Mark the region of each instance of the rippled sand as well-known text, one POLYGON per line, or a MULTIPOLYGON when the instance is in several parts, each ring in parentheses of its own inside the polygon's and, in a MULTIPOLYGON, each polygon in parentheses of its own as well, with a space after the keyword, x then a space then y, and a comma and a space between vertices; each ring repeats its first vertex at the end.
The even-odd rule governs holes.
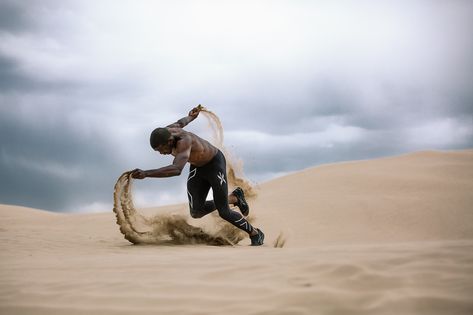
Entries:
MULTIPOLYGON (((178 245, 131 245, 118 230, 113 213, 71 215, 11 206, 0 206, 0 314, 430 314, 473 314, 473 151, 454 152, 424 152, 392 158, 321 166, 290 175, 261 185, 257 199, 251 202, 256 225, 262 227, 267 235, 267 245, 258 248, 249 247, 247 238, 235 246, 178 245), (274 249, 273 243, 281 232, 286 236, 286 246, 274 249)), ((142 212, 187 214, 186 205, 176 205, 142 212)), ((204 227, 212 224, 213 217, 200 220, 188 219, 190 224, 204 227)))

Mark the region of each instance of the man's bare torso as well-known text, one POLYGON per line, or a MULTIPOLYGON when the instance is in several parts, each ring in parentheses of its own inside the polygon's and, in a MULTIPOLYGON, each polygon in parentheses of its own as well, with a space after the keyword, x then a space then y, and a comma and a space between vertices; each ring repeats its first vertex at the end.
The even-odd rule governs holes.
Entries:
POLYGON ((183 145, 182 139, 187 138, 191 138, 191 148, 190 155, 188 161, 189 163, 198 167, 202 166, 210 162, 219 150, 207 141, 192 133, 185 130, 181 128, 168 128, 171 133, 176 139, 176 143, 171 153, 174 157, 178 154, 178 150, 181 149, 179 146, 183 145))

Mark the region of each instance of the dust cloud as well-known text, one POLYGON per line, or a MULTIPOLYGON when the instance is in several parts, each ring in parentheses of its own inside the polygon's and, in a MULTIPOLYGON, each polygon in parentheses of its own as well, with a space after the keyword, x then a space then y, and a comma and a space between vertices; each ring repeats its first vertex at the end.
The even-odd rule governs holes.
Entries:
POLYGON ((149 218, 142 215, 135 209, 132 196, 132 183, 131 170, 122 174, 117 181, 114 191, 114 211, 121 232, 127 240, 134 244, 203 244, 219 246, 230 245, 234 245, 246 237, 246 233, 234 227, 221 219, 217 221, 215 232, 204 231, 202 228, 193 226, 187 223, 187 219, 186 215, 167 213, 169 214, 159 214, 149 218))
MULTIPOLYGON (((127 240, 134 244, 202 244, 219 246, 234 245, 247 237, 246 233, 230 224, 213 213, 215 223, 213 231, 207 231, 202 228, 187 223, 187 216, 175 213, 166 213, 148 217, 144 216, 137 211, 133 203, 131 171, 127 171, 118 178, 113 194, 114 202, 114 210, 120 230, 127 240)), ((202 114, 209 121, 209 125, 213 132, 215 144, 225 155, 227 162, 227 176, 229 185, 235 187, 241 187, 248 198, 256 197, 257 192, 253 185, 243 177, 243 162, 235 158, 223 145, 223 126, 218 116, 199 104, 202 114)), ((283 247, 285 242, 284 238, 280 234, 273 247, 283 247)), ((251 216, 246 219, 252 224, 255 219, 251 216)))
POLYGON ((218 116, 212 112, 201 105, 199 105, 201 112, 208 121, 213 134, 214 141, 214 145, 219 148, 226 157, 227 167, 227 176, 230 186, 237 187, 241 187, 244 191, 246 197, 251 198, 256 197, 257 193, 256 188, 248 180, 244 178, 243 171, 243 161, 235 157, 223 144, 224 140, 224 130, 221 122, 218 116))
MULTIPOLYGON (((200 111, 208 121, 210 127, 213 133, 214 143, 223 153, 225 155, 227 163, 227 176, 230 186, 237 187, 241 187, 244 191, 246 198, 255 198, 257 195, 257 190, 251 182, 244 178, 243 171, 243 161, 235 157, 224 145, 224 128, 218 116, 206 108, 199 104, 200 111)), ((284 247, 287 239, 284 232, 280 232, 277 238, 273 243, 273 247, 278 248, 284 247)), ((249 220, 252 224, 254 217, 250 217, 249 220)))
MULTIPOLYGON (((214 231, 206 231, 201 228, 189 224, 185 215, 173 213, 159 214, 152 217, 143 216, 134 208, 132 193, 132 182, 131 171, 127 171, 119 177, 114 189, 114 211, 121 232, 127 240, 134 244, 203 244, 219 246, 234 245, 247 237, 246 233, 220 218, 218 215, 214 215, 215 220, 214 231)), ((243 177, 243 162, 235 158, 223 145, 223 127, 217 115, 205 108, 199 105, 202 113, 207 119, 212 130, 216 146, 225 154, 227 162, 227 177, 230 186, 242 188, 248 198, 255 197, 257 193, 253 185, 243 177)), ((247 220, 252 223, 254 217, 249 216, 247 220)), ((278 247, 282 247, 285 242, 280 242, 278 247)))

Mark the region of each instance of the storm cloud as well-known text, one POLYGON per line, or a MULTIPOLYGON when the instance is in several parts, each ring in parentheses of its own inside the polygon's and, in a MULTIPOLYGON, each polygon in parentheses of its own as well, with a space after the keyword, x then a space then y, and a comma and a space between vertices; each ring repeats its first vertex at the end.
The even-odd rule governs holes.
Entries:
MULTIPOLYGON (((225 125, 225 145, 244 162, 246 176, 255 183, 322 163, 372 158, 430 149, 464 149, 473 147, 473 2, 464 0, 442 1, 196 1, 80 1, 2 1, 0 8, 0 203, 15 204, 57 211, 105 211, 111 208, 113 184, 123 171, 138 167, 143 169, 156 168, 171 163, 172 158, 157 155, 148 145, 149 134, 155 127, 169 124, 186 115, 190 109, 200 103, 216 113, 225 125)), ((167 179, 148 179, 136 183, 137 206, 152 206, 185 201, 185 178, 181 177, 167 179)), ((186 128, 207 138, 210 134, 205 119, 199 118, 186 128)))

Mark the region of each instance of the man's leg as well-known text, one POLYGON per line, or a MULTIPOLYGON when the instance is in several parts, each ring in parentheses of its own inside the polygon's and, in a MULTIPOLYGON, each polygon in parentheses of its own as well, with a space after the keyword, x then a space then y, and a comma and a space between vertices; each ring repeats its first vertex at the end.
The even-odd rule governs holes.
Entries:
POLYGON ((210 185, 199 173, 199 169, 192 166, 191 168, 187 182, 187 190, 189 203, 190 213, 193 218, 200 218, 212 212, 216 209, 215 205, 213 201, 206 201, 206 198, 210 189, 210 185))
POLYGON ((218 185, 214 182, 212 182, 212 188, 214 195, 214 201, 220 216, 227 221, 237 227, 243 230, 249 234, 251 241, 251 246, 258 246, 263 245, 265 236, 263 232, 259 229, 255 228, 247 221, 243 215, 237 212, 230 209, 228 205, 228 198, 227 194, 228 190, 228 187, 226 183, 218 185))
MULTIPOLYGON (((206 180, 202 178, 202 170, 199 171, 199 169, 191 166, 187 182, 187 190, 190 210, 191 216, 195 218, 199 218, 204 216, 216 210, 217 209, 213 200, 206 201, 207 196, 210 189, 210 183, 206 180)), ((228 195, 228 204, 242 208, 241 204, 246 205, 246 208, 248 208, 244 199, 244 196, 240 197, 237 197, 237 190, 242 188, 236 188, 235 191, 228 195)))
POLYGON ((223 154, 219 151, 219 158, 213 162, 216 162, 211 171, 205 174, 206 178, 210 183, 213 191, 214 200, 213 200, 220 216, 227 221, 238 228, 243 230, 249 234, 254 235, 258 233, 246 219, 239 213, 230 209, 229 204, 228 188, 226 170, 226 162, 223 154))

